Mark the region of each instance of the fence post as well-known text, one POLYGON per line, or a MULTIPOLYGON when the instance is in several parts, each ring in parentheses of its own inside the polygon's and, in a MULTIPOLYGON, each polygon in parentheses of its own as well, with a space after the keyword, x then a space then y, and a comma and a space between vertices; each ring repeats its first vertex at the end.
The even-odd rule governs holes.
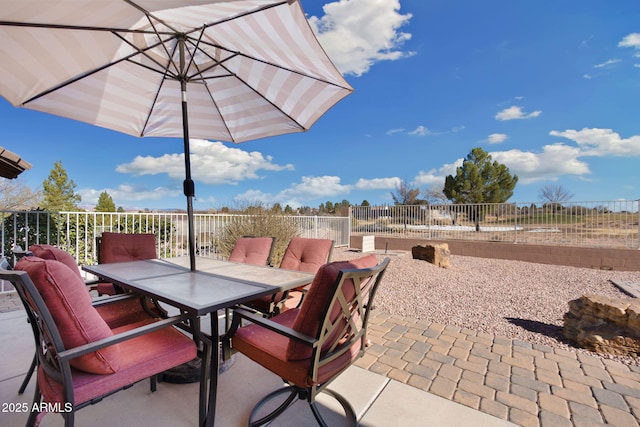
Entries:
POLYGON ((518 204, 516 201, 514 204, 514 244, 517 244, 518 240, 517 239, 517 234, 518 214, 518 204))
POLYGON ((314 238, 318 238, 318 217, 317 215, 313 217, 314 231, 314 238))
POLYGON ((640 199, 639 199, 636 201, 637 205, 636 210, 637 208, 638 222, 638 248, 640 251, 640 199))

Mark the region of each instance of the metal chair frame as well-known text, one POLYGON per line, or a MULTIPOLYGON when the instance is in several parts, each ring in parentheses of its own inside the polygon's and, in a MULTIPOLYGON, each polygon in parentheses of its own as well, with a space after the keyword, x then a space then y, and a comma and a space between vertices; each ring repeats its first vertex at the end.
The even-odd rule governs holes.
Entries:
MULTIPOLYGON (((199 353, 202 353, 203 362, 200 389, 205 390, 210 374, 209 364, 211 355, 211 340, 199 331, 199 324, 198 320, 184 313, 170 318, 165 318, 107 338, 74 348, 67 349, 64 345, 60 334, 51 314, 36 287, 26 272, 1 269, 0 274, 0 279, 10 281, 16 289, 25 307, 29 321, 33 331, 36 347, 37 365, 41 366, 50 377, 63 385, 64 402, 72 404, 72 410, 62 413, 65 423, 65 427, 73 427, 74 423, 75 411, 98 402, 103 398, 130 387, 133 383, 110 391, 95 399, 79 404, 75 404, 70 360, 109 346, 168 327, 175 326, 193 333, 200 345, 199 353)), ((200 420, 204 419, 207 403, 207 393, 200 393, 200 420)), ((36 426, 39 412, 32 410, 26 426, 36 426)), ((42 396, 40 392, 39 384, 36 383, 33 404, 39 403, 42 396)))
POLYGON ((313 385, 306 387, 300 387, 283 378, 288 385, 269 394, 259 401, 254 408, 249 419, 249 426, 260 426, 268 423, 280 415, 299 398, 308 402, 316 420, 320 426, 327 427, 315 403, 317 394, 323 392, 335 398, 343 408, 347 417, 356 425, 357 421, 355 412, 347 400, 339 394, 327 388, 333 380, 364 354, 367 343, 367 330, 369 317, 376 292, 389 262, 389 258, 386 259, 373 268, 341 270, 333 286, 332 297, 323 312, 321 325, 316 336, 305 335, 243 308, 234 309, 232 325, 229 331, 223 338, 223 348, 226 359, 233 351, 233 336, 243 320, 256 324, 308 346, 312 349, 312 353, 308 375, 313 385), (360 348, 358 354, 345 366, 328 380, 321 384, 317 383, 319 369, 349 351, 359 341, 360 348), (284 393, 289 393, 287 399, 271 413, 254 421, 258 412, 268 401, 284 393), (353 280, 354 298, 346 298, 343 287, 348 280, 353 280), (340 307, 340 314, 332 320, 332 311, 336 306, 340 307), (334 339, 329 349, 322 350, 329 339, 334 339))

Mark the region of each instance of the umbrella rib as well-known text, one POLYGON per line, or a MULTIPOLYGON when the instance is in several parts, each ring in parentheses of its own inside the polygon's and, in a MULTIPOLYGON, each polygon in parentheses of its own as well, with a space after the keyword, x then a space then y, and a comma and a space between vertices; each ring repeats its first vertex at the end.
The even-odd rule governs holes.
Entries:
MULTIPOLYGON (((203 54, 217 63, 207 68, 208 69, 215 67, 216 65, 220 65, 236 56, 241 56, 245 58, 289 72, 327 84, 345 89, 351 90, 351 88, 346 87, 319 77, 307 74, 297 70, 285 67, 276 63, 272 62, 256 57, 248 55, 240 51, 236 51, 229 49, 217 44, 210 43, 202 39, 201 44, 202 44, 228 52, 233 55, 221 61, 214 58, 205 51, 201 49, 200 50, 203 54)), ((186 39, 192 46, 197 48, 192 39, 188 38, 186 39)), ((201 74, 200 69, 198 72, 187 78, 190 80, 197 74, 201 74)), ((226 68, 225 69, 234 75, 236 75, 226 68)))
MULTIPOLYGON (((152 114, 158 98, 165 82, 167 78, 166 77, 168 73, 168 68, 169 64, 167 64, 167 72, 163 76, 163 78, 159 85, 150 108, 141 131, 141 136, 143 136, 151 119, 152 114)), ((172 57, 175 52, 176 46, 173 53, 166 52, 172 57)), ((158 70, 153 70, 156 71, 158 70)))
MULTIPOLYGON (((75 25, 57 24, 33 23, 6 21, 0 21, 0 27, 4 26, 7 27, 20 27, 37 28, 54 29, 73 30, 86 31, 109 32, 131 33, 144 34, 155 34, 155 32, 146 30, 124 28, 106 27, 84 26, 75 25)), ((162 32, 159 34, 167 35, 171 35, 173 32, 162 32)))
POLYGON ((129 61, 131 57, 135 56, 138 52, 132 54, 101 66, 91 70, 89 70, 63 82, 44 91, 37 94, 26 100, 21 103, 23 106, 40 98, 56 91, 76 82, 110 67, 114 65, 125 61, 129 61))

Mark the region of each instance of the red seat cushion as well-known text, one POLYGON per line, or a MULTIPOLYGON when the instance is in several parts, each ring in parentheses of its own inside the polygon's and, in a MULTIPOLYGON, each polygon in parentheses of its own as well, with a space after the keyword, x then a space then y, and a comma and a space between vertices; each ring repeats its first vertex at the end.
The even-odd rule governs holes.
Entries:
MULTIPOLYGON (((338 372, 347 367, 360 350, 360 342, 353 346, 349 351, 332 361, 322 366, 318 370, 317 381, 313 381, 310 370, 312 362, 310 358, 299 360, 290 360, 287 356, 287 351, 290 341, 287 337, 257 325, 250 325, 238 329, 233 338, 233 347, 248 357, 282 378, 300 387, 309 387, 317 383, 321 384, 330 379, 338 372)), ((294 308, 272 318, 275 322, 291 328, 300 309, 294 308)))
MULTIPOLYGON (((93 306, 91 298, 81 277, 64 264, 54 260, 45 260, 35 257, 22 257, 16 265, 16 270, 22 270, 27 272, 48 308, 60 333, 65 348, 72 348, 112 336, 112 331, 93 306)), ((97 374, 107 374, 116 372, 120 364, 120 356, 119 345, 113 345, 89 354, 81 356, 71 361, 71 365, 78 369, 97 374)))
POLYGON ((131 234, 104 232, 101 237, 99 263, 107 263, 122 262, 138 260, 154 259, 157 257, 156 250, 155 236, 152 234, 131 234))
POLYGON ((271 251, 271 247, 274 239, 270 237, 244 237, 237 240, 229 257, 229 261, 244 263, 261 266, 266 265, 271 251))
MULTIPOLYGON (((194 359, 197 353, 196 346, 193 340, 181 333, 173 327, 168 327, 158 331, 128 340, 120 342, 120 369, 116 373, 109 375, 96 375, 72 369, 72 373, 75 404, 80 404, 133 383, 194 359)), ((41 367, 38 371, 38 382, 45 401, 55 403, 64 403, 62 384, 54 380, 45 373, 41 367)), ((142 322, 114 330, 115 333, 132 329, 147 322, 142 322)))
POLYGON ((34 256, 44 259, 51 259, 59 261, 63 263, 68 266, 71 270, 77 273, 80 278, 81 276, 78 265, 72 255, 65 251, 57 247, 51 245, 45 244, 37 244, 29 246, 29 250, 33 253, 34 256))
POLYGON ((297 237, 293 237, 290 242, 287 248, 280 264, 280 268, 307 272, 312 273, 316 273, 320 267, 327 262, 333 245, 333 241, 329 239, 314 239, 297 237))

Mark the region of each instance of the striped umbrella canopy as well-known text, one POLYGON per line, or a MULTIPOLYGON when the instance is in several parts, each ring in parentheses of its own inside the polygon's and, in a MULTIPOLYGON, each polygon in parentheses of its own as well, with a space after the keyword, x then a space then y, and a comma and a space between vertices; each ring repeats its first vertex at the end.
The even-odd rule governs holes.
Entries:
POLYGON ((189 137, 237 142, 307 130, 332 106, 352 91, 316 39, 297 0, 0 0, 0 92, 13 105, 58 115, 137 136, 182 137, 184 142, 185 174, 184 189, 189 217, 189 250, 195 270, 192 198, 195 194, 189 158, 189 137))

